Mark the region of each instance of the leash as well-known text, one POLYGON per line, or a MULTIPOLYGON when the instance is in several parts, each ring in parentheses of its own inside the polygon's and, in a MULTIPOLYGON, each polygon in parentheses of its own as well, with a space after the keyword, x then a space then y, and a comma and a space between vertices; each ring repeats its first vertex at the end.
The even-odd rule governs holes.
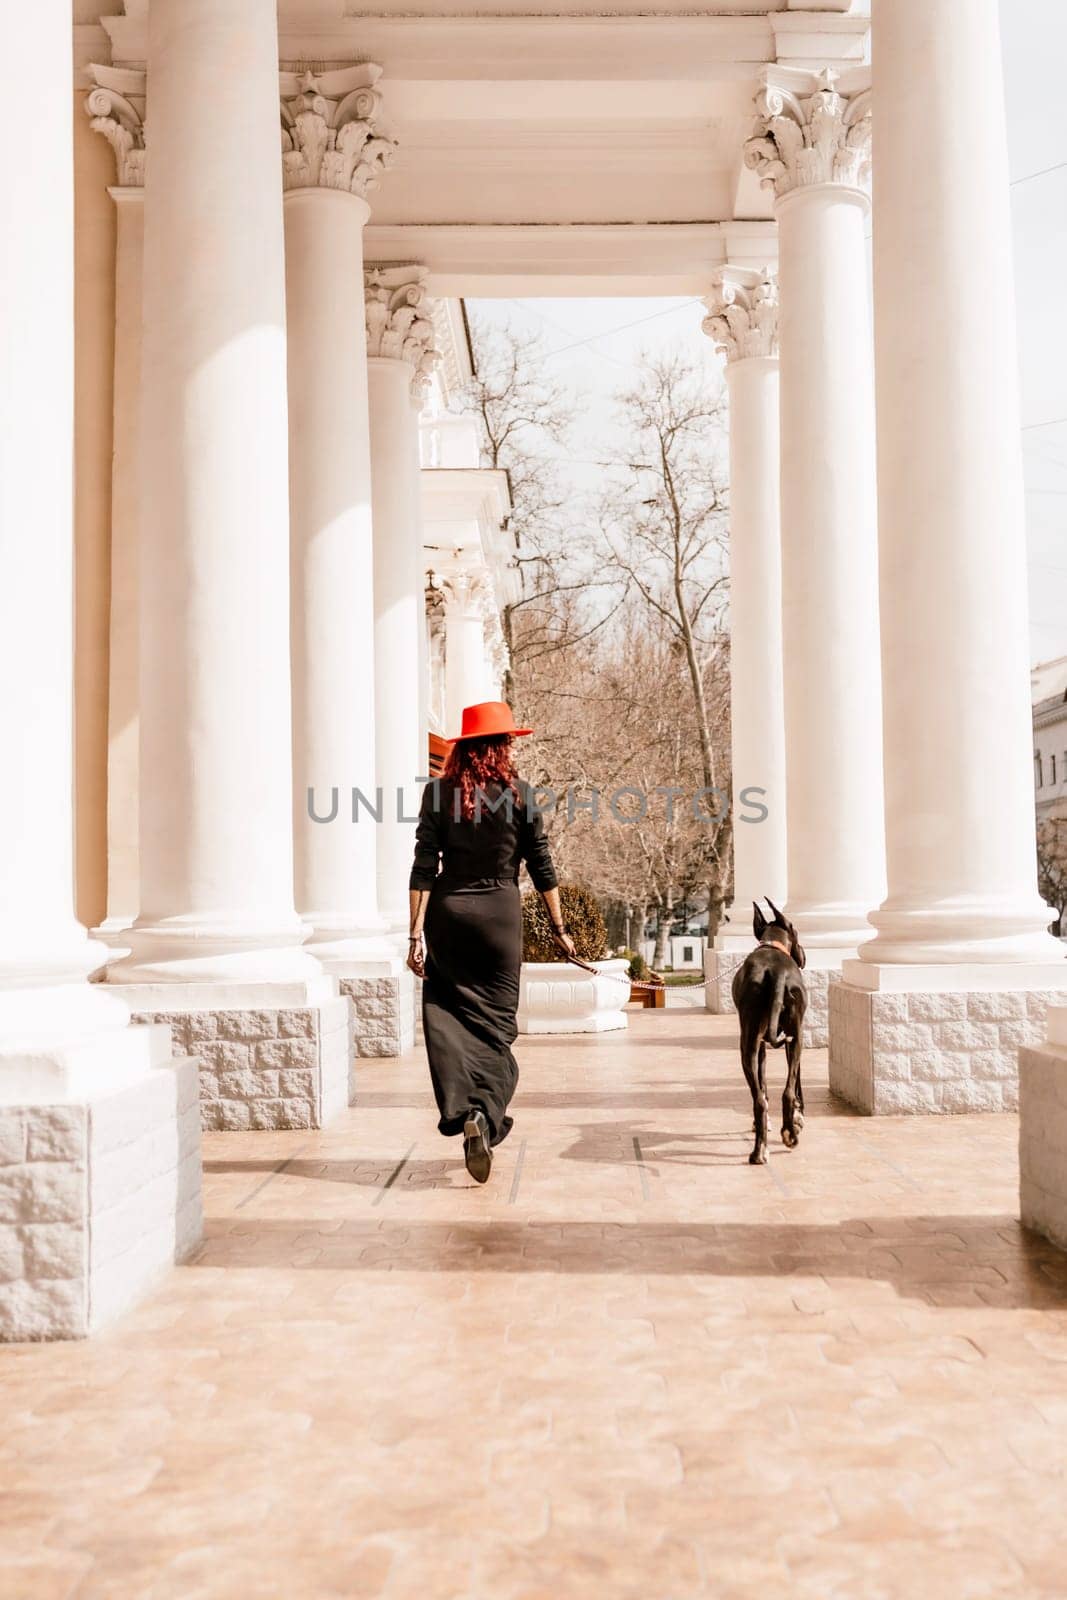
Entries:
POLYGON ((598 978, 623 982, 632 988, 658 992, 667 986, 661 981, 657 983, 644 980, 639 980, 619 974, 609 974, 604 972, 572 955, 568 954, 566 958, 567 962, 598 978))
POLYGON ((627 975, 608 973, 603 972, 573 955, 567 954, 566 962, 574 965, 596 978, 626 983, 629 987, 651 992, 659 992, 667 987, 662 980, 658 982, 634 979, 627 975))
MULTIPOLYGON (((665 983, 640 980, 622 975, 605 973, 569 953, 566 958, 567 962, 596 977, 627 983, 630 987, 638 990, 658 992, 666 987, 665 983)), ((774 947, 786 954, 792 956, 788 947, 772 939, 763 939, 759 945, 774 947)))

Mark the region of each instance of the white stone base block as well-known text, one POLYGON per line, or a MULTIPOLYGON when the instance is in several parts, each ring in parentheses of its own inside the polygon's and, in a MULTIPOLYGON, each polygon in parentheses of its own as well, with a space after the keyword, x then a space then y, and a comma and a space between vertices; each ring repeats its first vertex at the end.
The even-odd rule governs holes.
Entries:
POLYGON ((353 1050, 355 1058, 395 1057, 411 1049, 415 1041, 415 1020, 416 998, 414 975, 398 959, 387 962, 367 962, 357 971, 337 975, 341 993, 350 999, 353 1010, 353 1050))
MULTIPOLYGON (((748 952, 708 947, 704 953, 705 1009, 716 1014, 728 1014, 734 1011, 731 989, 733 978, 748 952)), ((749 952, 753 946, 749 941, 749 952)))
MULTIPOLYGON (((860 987, 849 978, 864 963, 856 962, 831 990, 829 1080, 832 1092, 866 1114, 929 1114, 1013 1110, 1018 1104, 1018 1051, 1041 1043, 1049 1005, 1067 1003, 1067 988, 906 988, 908 969, 900 969, 895 987, 860 987)), ((894 982, 890 968, 870 968, 861 977, 890 973, 885 982, 894 982)), ((927 986, 937 981, 933 968, 922 968, 927 986)), ((1050 968, 1045 982, 1066 976, 1060 970, 1050 968)), ((997 982, 1005 983, 1005 967, 995 968, 997 982)))
POLYGON ((586 974, 565 963, 522 963, 520 970, 520 995, 517 1013, 517 1026, 519 1034, 596 1033, 624 1029, 629 1025, 625 1009, 630 997, 629 962, 621 957, 592 962, 597 972, 586 974))
POLYGON ((167 1058, 131 1082, 65 1102, 0 1105, 0 1340, 47 1340, 85 1337, 131 1307, 167 1269, 190 1254, 202 1236, 200 1129, 196 1061, 167 1058))
MULTIPOLYGON (((816 1049, 826 1048, 829 1041, 829 989, 840 976, 840 965, 813 967, 809 962, 803 974, 808 994, 808 1004, 805 1018, 804 1041, 806 1047, 816 1049)), ((748 949, 743 952, 710 948, 705 951, 705 1006, 708 1011, 718 1014, 733 1013, 735 1009, 731 992, 734 975, 756 944, 750 940, 748 949)))
POLYGON ((1019 1051, 1019 1121, 1020 1215, 1023 1225, 1046 1236, 1062 1248, 1067 1249, 1067 1008, 1052 1008, 1049 1014, 1047 1043, 1019 1051))
POLYGON ((264 1130, 323 1127, 349 1104, 349 1064, 351 1053, 351 1016, 348 998, 338 995, 333 980, 323 979, 314 984, 243 986, 231 997, 225 985, 180 985, 122 986, 115 989, 130 1006, 136 1021, 169 1023, 177 1049, 199 1058, 201 1121, 205 1131, 264 1130))

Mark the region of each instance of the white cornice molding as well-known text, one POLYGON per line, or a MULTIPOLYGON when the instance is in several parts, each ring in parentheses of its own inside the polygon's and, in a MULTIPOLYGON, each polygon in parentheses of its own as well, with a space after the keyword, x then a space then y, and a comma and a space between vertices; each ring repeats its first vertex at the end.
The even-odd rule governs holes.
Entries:
POLYGON ((299 15, 313 5, 325 16, 343 11, 348 16, 372 15, 382 19, 405 17, 423 19, 438 17, 444 12, 459 17, 482 20, 580 19, 597 18, 613 22, 627 18, 653 18, 664 21, 697 17, 717 19, 733 16, 749 17, 757 9, 765 13, 800 10, 848 13, 857 0, 658 0, 567 0, 450 0, 349 0, 279 0, 279 11, 282 18, 290 10, 299 15))
POLYGON ((435 327, 432 302, 425 289, 426 269, 417 264, 368 267, 364 274, 364 286, 368 357, 390 359, 406 363, 412 367, 412 400, 419 405, 439 357, 435 344, 435 327))
POLYGON ((473 357, 468 327, 461 299, 457 297, 432 299, 432 313, 435 331, 434 342, 440 354, 438 377, 445 401, 463 397, 474 375, 473 357))
POLYGON ((1062 696, 1058 698, 1054 698, 1043 706, 1039 705, 1033 709, 1033 725, 1035 729, 1039 728, 1043 729, 1067 721, 1067 703, 1062 696))
POLYGON ((92 64, 109 60, 111 47, 108 35, 100 23, 76 23, 73 28, 73 59, 76 88, 87 90, 91 88, 94 81, 91 70, 92 64))
MULTIPOLYGON (((774 34, 767 14, 723 14, 691 4, 677 14, 642 4, 635 15, 618 15, 616 5, 598 15, 584 5, 581 15, 560 15, 567 4, 553 5, 552 14, 473 14, 465 7, 444 16, 435 0, 421 6, 405 1, 400 14, 385 14, 382 3, 341 15, 341 7, 286 6, 279 5, 279 54, 282 61, 334 65, 372 60, 385 62, 391 79, 515 80, 623 78, 631 82, 675 76, 715 79, 739 64, 761 64, 776 59, 774 34)), ((127 15, 100 18, 115 62, 144 65, 147 54, 147 10, 127 5, 127 15)))
POLYGON ((115 155, 118 186, 122 188, 142 187, 144 183, 145 135, 144 121, 146 85, 145 72, 136 70, 116 68, 97 63, 88 63, 87 72, 93 85, 85 101, 85 109, 91 120, 91 128, 107 139, 115 155))
POLYGON ((446 468, 421 468, 420 480, 427 533, 434 524, 476 522, 482 530, 500 529, 511 514, 512 506, 506 470, 496 468, 446 468))
POLYGON ((381 97, 375 88, 383 70, 377 65, 365 63, 334 71, 279 72, 282 127, 284 189, 322 187, 348 192, 363 198, 379 186, 381 176, 395 157, 396 143, 379 129, 381 97))
POLYGON ((779 297, 776 277, 769 271, 761 273, 729 266, 714 275, 711 294, 703 301, 708 313, 702 324, 702 331, 713 340, 718 351, 725 356, 728 366, 736 361, 754 358, 772 358, 778 356, 779 297))
MULTIPOLYGON (((440 0, 374 0, 371 5, 279 0, 279 46, 282 61, 337 65, 371 59, 386 62, 390 78, 534 80, 556 77, 597 80, 619 76, 630 81, 662 80, 666 77, 716 79, 739 63, 750 66, 776 61, 842 63, 865 59, 869 20, 853 2, 846 15, 837 0, 807 0, 799 11, 786 0, 767 0, 757 12, 751 0, 687 0, 675 6, 644 0, 615 0, 599 9, 588 0, 554 0, 542 5, 533 0, 468 0, 443 15, 440 0)), ((144 0, 126 0, 126 15, 101 17, 100 26, 110 39, 112 62, 143 65, 147 55, 147 6, 144 0)))
POLYGON ((774 54, 778 63, 788 66, 817 70, 828 65, 846 67, 868 62, 870 53, 870 16, 853 12, 845 16, 848 6, 834 7, 835 15, 826 9, 806 8, 772 15, 769 19, 774 39, 774 54))
POLYGON ((846 76, 824 67, 819 73, 776 67, 765 70, 756 102, 756 121, 744 151, 745 163, 759 174, 764 187, 772 189, 779 200, 794 190, 832 183, 863 191, 869 187, 871 156, 871 113, 869 75, 865 68, 846 76))

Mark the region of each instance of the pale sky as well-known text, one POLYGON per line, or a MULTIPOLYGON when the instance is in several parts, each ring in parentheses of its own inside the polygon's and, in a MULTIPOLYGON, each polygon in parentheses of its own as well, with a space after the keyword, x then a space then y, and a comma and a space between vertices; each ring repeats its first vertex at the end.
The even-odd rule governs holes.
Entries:
MULTIPOLYGON (((1067 4, 1062 0, 1001 0, 1012 187, 1031 606, 1031 651, 1033 662, 1067 654, 1067 124, 1062 114, 1062 61, 1067 58, 1067 4)), ((576 477, 583 488, 596 480, 597 443, 613 429, 613 392, 627 382, 642 351, 680 343, 718 370, 710 342, 700 332, 702 309, 697 300, 616 299, 471 301, 473 314, 541 330, 558 374, 582 400, 576 477)), ((960 117, 980 116, 980 105, 960 105, 960 117)), ((990 306, 989 317, 1001 316, 1004 308, 990 306)))

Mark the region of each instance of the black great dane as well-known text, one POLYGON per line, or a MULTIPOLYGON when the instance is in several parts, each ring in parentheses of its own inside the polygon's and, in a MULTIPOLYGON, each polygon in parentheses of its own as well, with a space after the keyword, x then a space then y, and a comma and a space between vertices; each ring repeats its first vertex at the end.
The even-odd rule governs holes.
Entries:
POLYGON ((758 944, 733 977, 732 995, 739 1019, 742 1066, 752 1095, 755 1124, 755 1145, 748 1162, 761 1165, 767 1161, 767 1096, 765 1072, 766 1048, 785 1048, 788 1071, 782 1102, 783 1122, 780 1136, 788 1148, 796 1146, 803 1123, 803 1095, 801 1081, 802 1032, 807 1000, 806 988, 801 971, 807 959, 789 919, 768 900, 774 918, 769 923, 755 902, 753 932, 758 944))

